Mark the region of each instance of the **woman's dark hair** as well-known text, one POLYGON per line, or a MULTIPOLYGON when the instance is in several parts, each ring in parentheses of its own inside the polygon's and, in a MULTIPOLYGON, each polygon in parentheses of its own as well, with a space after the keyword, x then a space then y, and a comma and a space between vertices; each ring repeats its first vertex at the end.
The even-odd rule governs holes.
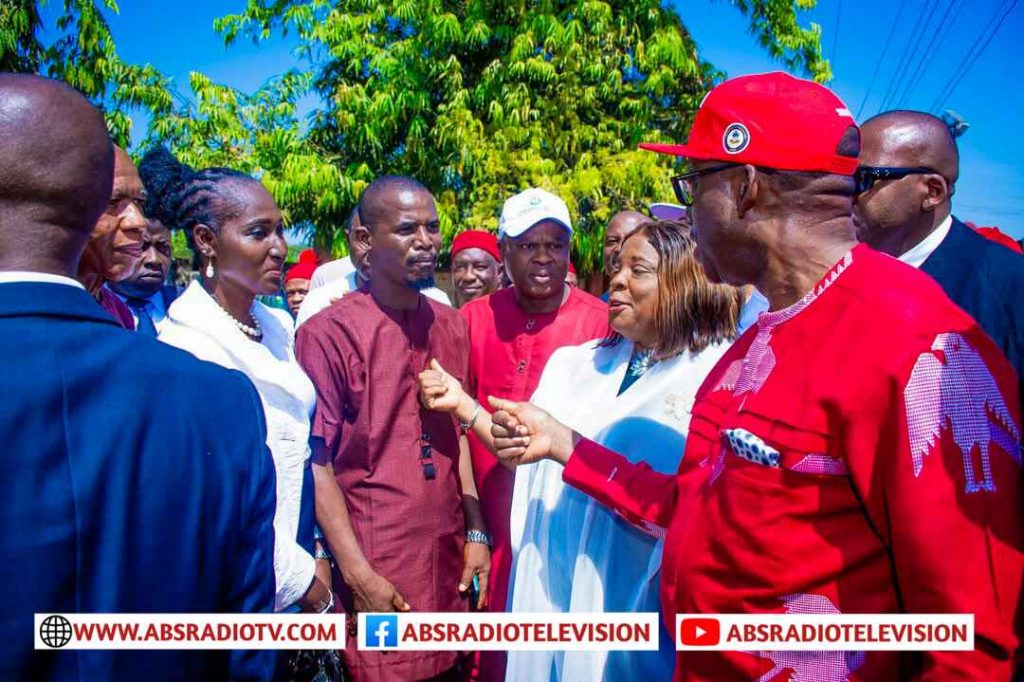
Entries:
POLYGON ((239 209, 230 193, 226 191, 226 183, 244 181, 259 182, 250 176, 235 170, 218 167, 196 170, 180 162, 170 151, 163 147, 158 147, 146 152, 139 165, 139 173, 148 193, 147 204, 145 210, 148 217, 158 220, 170 229, 181 229, 185 234, 187 242, 194 255, 194 264, 198 265, 199 255, 194 242, 193 229, 197 224, 207 225, 214 233, 219 233, 222 223, 236 215, 239 209))
MULTIPOLYGON (((659 299, 654 318, 657 341, 654 350, 656 358, 665 359, 687 351, 699 352, 712 344, 735 338, 742 300, 740 289, 727 285, 710 283, 695 256, 695 242, 688 227, 680 222, 659 221, 642 224, 622 241, 622 249, 628 240, 637 237, 644 237, 659 255, 657 270, 659 299)), ((601 345, 609 346, 617 344, 623 337, 612 330, 601 345)))

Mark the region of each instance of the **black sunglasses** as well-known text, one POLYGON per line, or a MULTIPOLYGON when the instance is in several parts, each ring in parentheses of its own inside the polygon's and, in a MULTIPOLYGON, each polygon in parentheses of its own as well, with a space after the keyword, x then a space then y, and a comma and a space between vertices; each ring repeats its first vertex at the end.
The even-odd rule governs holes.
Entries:
POLYGON ((868 191, 879 180, 901 179, 913 174, 937 174, 941 176, 940 172, 932 168, 923 166, 915 167, 887 167, 859 166, 854 175, 856 187, 856 193, 860 194, 868 191))
POLYGON ((671 181, 676 197, 680 204, 687 207, 692 206, 694 197, 695 185, 695 180, 700 177, 736 167, 740 165, 735 163, 725 163, 705 168, 688 172, 678 176, 672 177, 671 181))

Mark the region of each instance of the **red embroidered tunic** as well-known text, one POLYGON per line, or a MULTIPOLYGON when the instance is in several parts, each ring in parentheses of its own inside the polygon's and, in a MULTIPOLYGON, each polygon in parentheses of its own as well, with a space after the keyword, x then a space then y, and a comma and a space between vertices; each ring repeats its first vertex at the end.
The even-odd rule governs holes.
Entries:
POLYGON ((669 527, 662 565, 662 598, 671 631, 676 613, 975 613, 975 652, 689 652, 677 656, 676 680, 798 680, 1008 679, 1019 636, 1014 632, 1024 566, 1022 547, 1020 416, 1014 371, 989 338, 925 274, 859 245, 798 304, 762 315, 721 360, 698 392, 684 458, 677 476, 663 476, 583 440, 565 467, 564 480, 610 505, 632 521, 669 527))
MULTIPOLYGON (((470 302, 460 311, 467 322, 471 344, 468 392, 486 408, 488 395, 519 401, 529 400, 552 353, 560 347, 577 345, 605 336, 608 329, 608 312, 606 303, 573 287, 566 301, 554 312, 536 315, 525 313, 516 302, 514 288, 504 288, 487 297, 470 302)), ((499 463, 495 457, 473 434, 469 436, 475 477, 485 518, 494 541, 490 582, 490 611, 505 611, 511 556, 509 522, 514 474, 499 463)))

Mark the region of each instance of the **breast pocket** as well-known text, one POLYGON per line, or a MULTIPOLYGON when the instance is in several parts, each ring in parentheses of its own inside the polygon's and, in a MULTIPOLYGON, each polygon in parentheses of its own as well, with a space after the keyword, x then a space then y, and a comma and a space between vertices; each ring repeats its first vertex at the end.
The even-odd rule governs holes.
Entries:
POLYGON ((770 471, 769 479, 781 483, 787 481, 794 483, 817 480, 845 479, 848 473, 846 462, 837 450, 835 439, 822 428, 799 427, 752 413, 746 412, 736 415, 735 422, 723 424, 719 432, 719 438, 728 458, 741 470, 749 473, 770 471))

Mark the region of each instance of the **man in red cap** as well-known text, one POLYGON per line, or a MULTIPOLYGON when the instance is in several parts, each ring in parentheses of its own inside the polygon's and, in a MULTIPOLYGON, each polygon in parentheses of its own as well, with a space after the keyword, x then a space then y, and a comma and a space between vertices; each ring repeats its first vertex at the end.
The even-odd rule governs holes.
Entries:
POLYGON ((486 296, 500 288, 504 275, 504 270, 496 236, 489 232, 480 230, 468 230, 457 235, 453 241, 451 250, 452 276, 453 284, 457 294, 457 303, 460 307, 472 300, 486 296))
POLYGON ((667 528, 661 574, 663 613, 674 631, 676 614, 757 613, 821 614, 945 613, 974 614, 975 650, 955 652, 789 652, 753 645, 746 651, 680 651, 677 660, 677 680, 768 680, 1009 679, 1014 658, 1024 557, 1022 550, 1020 416, 1014 371, 992 341, 927 275, 858 243, 851 215, 860 133, 844 104, 825 87, 780 73, 734 78, 713 89, 697 112, 688 144, 644 146, 693 160, 693 170, 672 179, 680 202, 690 206, 700 260, 712 280, 758 287, 771 306, 723 357, 698 391, 682 465, 676 475, 662 475, 581 438, 532 405, 497 400, 493 432, 501 458, 525 464, 547 456, 566 465, 564 480, 611 506, 633 523, 667 528))
POLYGON ((298 315, 299 309, 310 289, 311 282, 314 272, 317 268, 317 255, 314 249, 306 249, 300 253, 298 262, 288 270, 285 276, 284 289, 288 309, 294 317, 298 315))

